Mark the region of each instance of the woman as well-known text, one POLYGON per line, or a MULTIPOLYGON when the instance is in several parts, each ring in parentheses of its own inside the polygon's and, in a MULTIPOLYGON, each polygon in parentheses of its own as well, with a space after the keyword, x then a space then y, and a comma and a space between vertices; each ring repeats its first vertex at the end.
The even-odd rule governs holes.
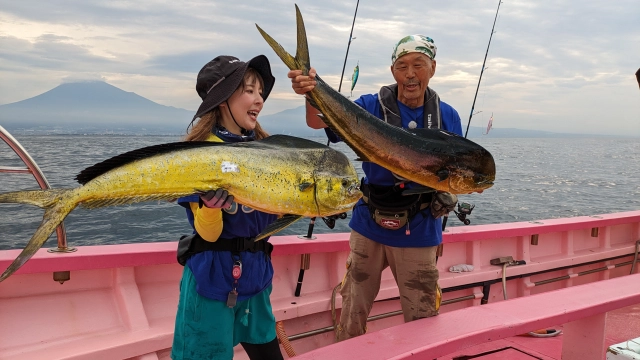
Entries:
MULTIPOLYGON (((193 254, 186 261, 180 288, 180 294, 171 359, 233 359, 233 346, 240 343, 251 359, 283 359, 276 336, 275 321, 269 298, 273 273, 270 255, 273 246, 266 241, 254 242, 251 238, 256 236, 270 223, 276 220, 276 215, 264 213, 233 202, 233 196, 220 189, 203 194, 180 198, 177 202, 186 208, 188 218, 196 233, 189 249, 193 254)), ((187 134, 186 141, 215 141, 230 142, 251 141, 269 136, 258 124, 257 118, 275 82, 267 57, 260 55, 247 62, 243 62, 232 56, 220 56, 207 63, 198 74, 196 89, 203 101, 194 117, 199 119, 187 134)))

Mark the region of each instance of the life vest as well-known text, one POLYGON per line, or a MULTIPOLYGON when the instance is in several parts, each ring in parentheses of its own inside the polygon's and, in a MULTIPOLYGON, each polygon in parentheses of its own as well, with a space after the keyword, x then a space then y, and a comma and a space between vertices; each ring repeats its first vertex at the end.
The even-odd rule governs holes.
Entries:
MULTIPOLYGON (((391 84, 393 85, 382 86, 378 94, 378 97, 383 116, 382 120, 394 126, 402 127, 400 112, 397 102, 398 96, 398 84, 391 84)), ((423 114, 424 118, 424 127, 429 128, 442 129, 442 119, 440 109, 440 100, 438 94, 427 86, 424 97, 424 110, 423 114)))

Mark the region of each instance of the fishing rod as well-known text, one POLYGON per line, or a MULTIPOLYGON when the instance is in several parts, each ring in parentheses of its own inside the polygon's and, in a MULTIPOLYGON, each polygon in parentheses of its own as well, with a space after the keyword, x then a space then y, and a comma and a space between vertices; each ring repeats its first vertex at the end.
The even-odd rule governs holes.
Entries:
MULTIPOLYGON (((309 269, 310 261, 310 254, 302 254, 301 260, 301 264, 296 289, 294 295, 298 298, 300 295, 305 269, 309 269)), ((349 50, 352 39, 353 31, 357 14, 358 4, 359 6, 359 0, 357 2, 353 20, 344 62, 338 92, 340 93, 349 50)), ((343 213, 322 218, 325 223, 330 229, 334 228, 336 219, 346 219, 346 213, 343 213)), ((306 236, 300 235, 299 238, 306 239, 316 239, 312 235, 315 223, 316 217, 312 217, 309 224, 307 234, 306 236)), ((326 145, 329 146, 330 142, 329 140, 326 145)))
POLYGON ((344 74, 349 50, 352 39, 353 39, 352 36, 355 23, 356 16, 359 3, 359 0, 357 2, 353 20, 347 48, 341 76, 338 92, 340 92, 344 74))
POLYGON ((485 67, 487 57, 489 49, 491 42, 492 36, 495 32, 494 30, 496 22, 498 15, 500 5, 503 1, 499 0, 498 6, 494 20, 489 41, 482 66, 481 72, 479 78, 475 94, 469 118, 468 123, 465 134, 465 139, 467 136, 476 101, 481 80, 485 67))

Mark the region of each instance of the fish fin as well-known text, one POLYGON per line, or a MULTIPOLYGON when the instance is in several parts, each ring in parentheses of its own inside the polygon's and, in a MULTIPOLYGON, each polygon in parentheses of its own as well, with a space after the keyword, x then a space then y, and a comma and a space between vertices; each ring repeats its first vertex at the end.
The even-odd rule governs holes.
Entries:
POLYGON ((298 64, 303 67, 302 69, 304 74, 306 75, 305 69, 308 71, 310 68, 310 61, 308 45, 305 27, 302 16, 297 4, 295 4, 296 13, 297 35, 297 46, 295 59, 298 64))
POLYGON ((326 145, 315 141, 287 135, 272 135, 261 140, 243 143, 236 143, 242 146, 257 148, 263 147, 275 150, 282 150, 283 148, 298 149, 325 149, 330 148, 326 145))
POLYGON ((76 206, 73 202, 72 194, 76 189, 68 190, 41 190, 39 195, 34 194, 38 191, 28 191, 9 193, 0 195, 0 202, 9 202, 7 198, 17 199, 13 202, 18 202, 31 204, 45 208, 43 219, 36 231, 22 251, 6 269, 0 276, 0 282, 5 280, 27 262, 43 245, 58 226, 64 219, 76 206))
POLYGON ((134 150, 121 154, 91 166, 81 171, 75 178, 80 184, 85 184, 97 177, 117 167, 130 163, 134 161, 169 152, 209 146, 228 146, 228 143, 205 141, 185 141, 155 145, 134 150))
POLYGON ((289 226, 300 219, 304 216, 298 215, 291 215, 287 214, 278 219, 270 224, 257 236, 256 235, 255 241, 259 241, 280 231, 289 226))
POLYGON ((300 191, 304 191, 308 189, 313 187, 314 184, 312 183, 306 182, 299 185, 299 187, 300 191))
POLYGON ((146 195, 126 197, 122 198, 102 199, 81 202, 80 205, 82 208, 91 209, 112 206, 124 205, 148 201, 155 201, 170 200, 178 198, 189 194, 180 194, 173 193, 169 194, 164 194, 146 195))
POLYGON ((69 189, 48 189, 46 190, 33 190, 9 192, 8 193, 0 194, 0 203, 15 203, 28 204, 40 207, 41 208, 48 208, 54 205, 57 197, 71 190, 69 189))
POLYGON ((436 172, 437 177, 438 175, 439 181, 443 181, 447 179, 449 176, 449 171, 446 169, 442 169, 436 172))
POLYGON ((457 137, 462 137, 455 133, 441 129, 419 128, 415 129, 404 129, 407 131, 424 139, 433 140, 439 140, 444 141, 449 140, 452 136, 457 137))
POLYGON ((262 36, 284 63, 292 70, 302 70, 304 75, 307 75, 310 68, 310 64, 307 39, 303 21, 298 6, 295 4, 296 12, 296 19, 298 31, 297 34, 297 49, 295 58, 290 54, 275 40, 256 24, 258 30, 262 36))

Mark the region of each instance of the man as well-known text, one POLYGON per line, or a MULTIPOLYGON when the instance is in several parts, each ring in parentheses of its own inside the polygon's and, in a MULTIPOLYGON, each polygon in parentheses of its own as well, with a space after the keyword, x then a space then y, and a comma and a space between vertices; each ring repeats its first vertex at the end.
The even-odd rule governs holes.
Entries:
MULTIPOLYGON (((401 191, 419 186, 397 177, 389 170, 370 162, 364 162, 362 167, 366 175, 362 185, 364 196, 354 208, 351 221, 350 254, 347 260, 347 271, 341 287, 342 309, 337 335, 339 341, 366 333, 366 321, 380 287, 381 272, 390 266, 398 285, 405 322, 437 315, 441 296, 436 265, 437 246, 442 242, 442 221, 439 217, 448 211, 438 213, 432 202, 435 197, 447 196, 445 192, 436 196, 431 193, 406 196, 401 195, 401 191), (390 214, 396 219, 406 219, 401 226, 391 221, 384 221, 384 214, 390 214)), ((405 128, 439 128, 462 135, 461 120, 455 109, 440 100, 438 96, 428 85, 436 70, 436 46, 431 38, 421 35, 411 35, 403 38, 396 44, 391 55, 391 72, 397 84, 382 87, 377 94, 363 95, 354 102, 377 117, 393 125, 405 128)), ((292 87, 297 94, 304 94, 314 88, 316 71, 312 68, 305 77, 300 70, 292 70, 287 74, 292 81, 292 87)), ((340 140, 317 115, 318 111, 307 104, 307 123, 312 129, 324 128, 332 143, 340 140)))

